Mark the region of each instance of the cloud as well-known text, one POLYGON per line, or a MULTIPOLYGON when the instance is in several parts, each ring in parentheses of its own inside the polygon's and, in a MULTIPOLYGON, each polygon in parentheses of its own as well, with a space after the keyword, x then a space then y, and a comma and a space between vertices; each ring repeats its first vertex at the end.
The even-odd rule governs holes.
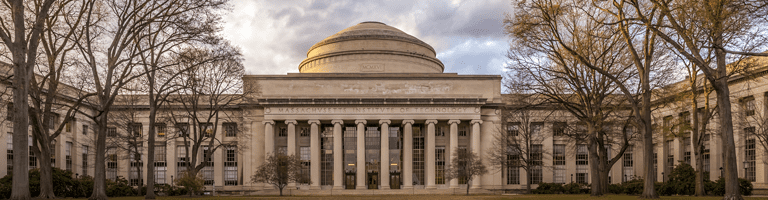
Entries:
POLYGON ((508 44, 501 24, 505 13, 511 10, 510 2, 505 0, 469 1, 454 0, 450 1, 415 1, 411 0, 401 1, 306 1, 232 1, 232 11, 223 17, 225 22, 222 35, 243 50, 246 69, 249 74, 281 74, 298 72, 298 65, 306 56, 307 50, 314 44, 331 35, 348 27, 364 21, 379 21, 402 30, 432 45, 438 53, 438 58, 442 60, 446 66, 445 72, 451 72, 463 74, 501 74, 505 59, 504 55, 508 44))

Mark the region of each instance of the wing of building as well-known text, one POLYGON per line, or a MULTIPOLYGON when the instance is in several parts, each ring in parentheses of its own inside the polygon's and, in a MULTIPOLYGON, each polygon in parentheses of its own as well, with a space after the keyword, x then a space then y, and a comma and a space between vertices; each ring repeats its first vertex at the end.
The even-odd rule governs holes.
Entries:
MULTIPOLYGON (((430 45, 400 30, 379 22, 364 22, 343 30, 317 43, 308 50, 306 59, 297 65, 300 72, 283 75, 245 75, 242 80, 246 98, 226 108, 230 120, 221 120, 215 133, 223 142, 236 143, 239 149, 219 148, 208 158, 197 159, 197 162, 211 162, 202 171, 207 191, 232 194, 276 194, 276 190, 262 183, 252 183, 250 178, 270 153, 283 153, 300 155, 310 183, 292 183, 292 194, 328 194, 341 192, 351 194, 412 193, 451 193, 468 185, 464 179, 447 180, 444 175, 455 149, 469 149, 486 159, 494 146, 495 135, 516 133, 520 122, 503 116, 504 111, 518 106, 519 95, 501 93, 501 75, 462 75, 444 72, 444 66, 430 45)), ((577 121, 564 112, 557 117, 544 117, 557 107, 540 106, 535 108, 537 115, 528 122, 544 137, 537 145, 541 167, 535 168, 529 175, 520 167, 510 166, 490 172, 475 179, 471 186, 479 191, 504 190, 521 190, 531 183, 534 188, 541 182, 570 183, 590 183, 586 149, 581 143, 559 136, 577 121)), ((127 177, 134 186, 146 181, 138 175, 137 168, 155 167, 157 183, 169 185, 187 163, 184 139, 168 135, 189 130, 190 123, 164 124, 156 135, 144 136, 157 138, 155 166, 146 166, 131 159, 124 150, 108 150, 107 178, 127 177)), ((55 167, 74 171, 82 175, 93 175, 93 127, 93 122, 79 116, 55 142, 55 167)), ((755 130, 753 125, 737 125, 737 141, 739 160, 746 160, 747 167, 738 169, 760 189, 768 189, 768 166, 763 161, 765 149, 753 136, 744 137, 743 132, 755 130)), ((754 115, 765 115, 768 86, 763 72, 733 82, 735 109, 745 108, 754 115)), ((679 137, 661 137, 657 141, 654 166, 660 180, 679 162, 692 163, 690 138, 683 135, 679 137)), ((619 183, 635 178, 643 173, 641 147, 637 145, 626 150, 609 174, 610 183, 619 183)), ((721 164, 719 140, 715 133, 706 140, 704 162, 711 179, 717 179, 721 164)), ((141 117, 126 125, 115 125, 110 131, 147 132, 146 106, 121 103, 120 109, 136 109, 141 117)), ((671 123, 673 119, 683 118, 685 110, 659 102, 660 109, 654 113, 659 125, 671 123)), ((10 134, 3 134, 8 142, 0 144, 11 152, 10 134)), ((11 132, 10 121, 4 121, 0 131, 11 132)), ((609 146, 609 154, 616 156, 618 146, 609 146)), ((0 158, 11 168, 11 161, 0 158)), ((30 159, 30 167, 37 167, 34 161, 30 159)), ((0 167, 0 175, 9 171, 0 167)))

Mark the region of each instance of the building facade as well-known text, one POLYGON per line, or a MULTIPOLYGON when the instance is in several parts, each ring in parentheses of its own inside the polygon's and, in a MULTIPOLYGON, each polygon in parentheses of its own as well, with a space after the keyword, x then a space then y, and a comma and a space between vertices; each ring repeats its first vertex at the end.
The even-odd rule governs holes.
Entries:
MULTIPOLYGON (((443 72, 444 66, 430 45, 393 27, 377 22, 364 22, 343 30, 319 42, 310 48, 304 61, 299 64, 299 72, 282 75, 245 75, 242 80, 246 98, 226 111, 233 120, 222 120, 214 134, 225 143, 236 143, 238 147, 217 148, 211 157, 200 157, 197 162, 209 162, 201 171, 205 180, 206 190, 237 194, 272 194, 277 192, 270 186, 249 181, 257 167, 264 163, 266 155, 276 153, 299 155, 310 178, 308 183, 293 183, 289 189, 295 194, 331 194, 335 192, 355 194, 405 193, 452 193, 468 184, 463 180, 446 180, 445 171, 456 149, 466 149, 485 157, 492 151, 495 134, 510 134, 518 121, 503 117, 503 113, 516 99, 512 94, 501 94, 501 75, 461 75, 443 72)), ((542 165, 529 174, 518 167, 492 170, 473 180, 471 187, 481 191, 500 190, 518 190, 544 182, 567 183, 590 183, 586 146, 561 136, 566 127, 577 122, 562 111, 557 118, 536 117, 529 122, 543 138, 535 147, 542 165)), ((109 133, 128 132, 146 137, 156 137, 159 145, 155 150, 155 165, 146 167, 146 153, 139 152, 140 162, 124 149, 110 148, 107 152, 107 179, 127 178, 131 184, 146 183, 144 171, 149 167, 154 167, 156 183, 170 185, 188 163, 184 140, 178 137, 169 137, 189 130, 190 124, 163 124, 155 135, 145 135, 149 127, 145 111, 138 111, 138 118, 128 125, 111 128, 109 133)), ((78 117, 55 142, 54 166, 84 175, 93 175, 94 152, 92 122, 83 117, 78 117)), ((750 119, 753 125, 739 124, 736 130, 739 160, 746 160, 747 167, 739 170, 759 189, 768 189, 768 168, 763 161, 765 149, 754 136, 745 136, 746 132, 760 129, 758 119, 750 119)), ((768 88, 762 72, 759 76, 733 82, 736 110, 745 110, 743 118, 765 114, 768 88)), ((689 137, 657 137, 655 163, 658 180, 662 180, 675 164, 682 162, 694 164, 689 137)), ((611 170, 609 177, 611 184, 633 179, 643 173, 641 145, 628 148, 611 170)), ((717 179, 721 162, 719 140, 714 132, 706 141, 705 168, 712 179, 717 179)), ((654 113, 656 125, 685 121, 685 107, 659 103, 660 111, 654 113)), ((8 158, 0 161, 7 163, 7 168, 0 168, 0 175, 12 170, 11 123, 6 120, 2 128, 7 143, 0 143, 0 148, 8 148, 8 158)), ((619 146, 609 146, 609 155, 615 156, 619 146)), ((30 167, 37 167, 36 158, 30 158, 30 167)))

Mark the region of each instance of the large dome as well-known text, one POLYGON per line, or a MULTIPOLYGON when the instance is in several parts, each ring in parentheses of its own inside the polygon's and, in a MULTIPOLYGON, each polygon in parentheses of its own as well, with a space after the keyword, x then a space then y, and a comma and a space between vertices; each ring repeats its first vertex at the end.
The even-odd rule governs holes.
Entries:
POLYGON ((433 48, 424 42, 398 29, 379 22, 364 22, 345 29, 317 43, 310 48, 307 54, 307 58, 299 64, 299 72, 304 73, 442 73, 444 68, 442 62, 436 58, 436 54, 433 48))

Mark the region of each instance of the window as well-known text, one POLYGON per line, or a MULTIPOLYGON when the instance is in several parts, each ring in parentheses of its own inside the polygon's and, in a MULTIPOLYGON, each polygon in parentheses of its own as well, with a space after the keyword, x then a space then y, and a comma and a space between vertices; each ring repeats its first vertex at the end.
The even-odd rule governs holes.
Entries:
POLYGON ((73 125, 75 125, 75 118, 71 118, 65 125, 65 132, 72 132, 73 125))
POLYGON ((553 125, 553 135, 556 136, 561 136, 565 135, 566 130, 567 126, 567 123, 565 122, 555 122, 553 125))
POLYGON ((107 127, 107 137, 116 137, 117 135, 117 129, 113 127, 109 127, 108 129, 107 127))
POLYGON ((531 123, 530 131, 531 131, 530 135, 533 141, 534 140, 540 140, 542 135, 541 132, 542 132, 543 124, 544 123, 538 122, 533 122, 535 123, 531 123))
POLYGON ((200 123, 200 129, 199 129, 202 136, 207 137, 214 137, 214 128, 213 124, 209 123, 200 123))
POLYGON ((300 127, 299 130, 299 136, 302 137, 309 137, 311 132, 310 133, 310 128, 308 127, 300 127))
POLYGON ((689 135, 692 127, 691 126, 691 116, 690 112, 686 111, 687 112, 684 112, 679 115, 680 121, 680 127, 678 128, 679 134, 685 135, 689 135))
POLYGON ((673 140, 667 140, 666 143, 668 151, 666 152, 668 153, 666 163, 667 168, 666 170, 667 174, 668 174, 673 171, 674 167, 674 147, 673 140))
POLYGON ((187 157, 187 146, 181 145, 180 145, 175 148, 177 148, 176 153, 177 151, 177 167, 176 172, 177 172, 176 176, 178 177, 182 177, 184 172, 185 172, 191 163, 188 162, 190 162, 187 157))
POLYGON ((436 131, 435 133, 436 137, 444 137, 449 130, 449 127, 442 125, 436 127, 436 131))
POLYGON ((755 114, 756 106, 754 97, 750 96, 751 97, 746 97, 742 99, 742 103, 744 108, 744 112, 745 116, 751 116, 755 114))
POLYGON ((583 184, 587 184, 588 176, 588 155, 587 146, 584 144, 578 144, 576 147, 576 182, 579 183, 583 184))
POLYGON ((704 141, 703 143, 704 147, 703 160, 703 170, 706 172, 710 172, 710 145, 709 140, 710 142, 710 136, 709 134, 705 134, 702 140, 704 141))
POLYGON ((435 148, 435 176, 436 178, 435 183, 438 184, 445 184, 445 160, 446 162, 445 155, 445 146, 439 146, 435 148))
POLYGON ((683 154, 684 158, 683 159, 685 163, 690 165, 691 163, 691 137, 685 137, 683 140, 683 142, 682 147, 684 152, 683 154))
POLYGON ((186 123, 177 123, 176 126, 176 128, 178 132, 179 137, 189 137, 189 125, 186 123))
POLYGON ((49 113, 49 114, 45 116, 47 117, 46 121, 48 124, 48 128, 51 129, 56 129, 56 125, 58 124, 59 120, 59 115, 55 113, 49 113))
POLYGON ((88 175, 88 169, 89 165, 88 160, 89 146, 85 145, 83 145, 82 148, 82 167, 81 165, 82 171, 82 175, 88 175))
POLYGON ((155 171, 154 169, 155 177, 154 175, 155 183, 158 184, 165 184, 166 182, 166 174, 167 170, 166 157, 166 146, 164 145, 155 145, 154 156, 154 165, 155 171))
POLYGON ((131 186, 137 186, 143 183, 143 177, 139 176, 139 172, 143 167, 143 146, 140 144, 135 148, 139 150, 138 151, 134 150, 135 149, 129 150, 129 159, 130 163, 129 176, 129 182, 131 186))
POLYGON ((508 152, 507 159, 507 166, 508 164, 507 173, 507 184, 520 184, 520 154, 519 149, 515 146, 509 146, 507 152, 508 152))
POLYGON ((381 151, 381 132, 378 126, 370 126, 365 128, 364 137, 365 147, 364 156, 366 173, 377 173, 380 171, 381 151))
POLYGON ((225 137, 236 137, 237 135, 237 124, 235 123, 223 123, 223 124, 225 131, 225 137))
POLYGON ((87 135, 89 126, 87 125, 83 125, 82 128, 82 133, 83 135, 87 135))
POLYGON ((468 136, 468 131, 469 127, 467 126, 459 126, 458 131, 458 136, 468 136))
POLYGON ((420 130, 422 130, 420 126, 413 125, 413 131, 413 173, 413 177, 414 185, 425 185, 425 140, 424 133, 420 130))
MULTIPOLYGON (((32 169, 37 168, 37 159, 34 153, 30 153, 29 156, 29 169, 32 169)), ((32 152, 33 139, 32 136, 29 136, 28 141, 29 152, 32 152)))
POLYGON ((628 181, 632 179, 634 179, 633 158, 633 146, 629 146, 625 151, 623 155, 623 172, 625 180, 623 181, 628 181))
POLYGON ((13 114, 11 113, 14 113, 14 107, 13 103, 7 103, 9 104, 5 104, 7 105, 6 120, 9 121, 13 121, 13 114))
POLYGON ((114 181, 115 180, 117 179, 117 168, 118 170, 117 162, 117 158, 116 149, 113 147, 107 149, 107 163, 106 178, 114 181))
POLYGON ((157 137, 165 137, 166 135, 166 124, 162 123, 158 123, 160 124, 155 124, 155 132, 157 133, 157 137))
MULTIPOLYGON (((458 180, 458 184, 467 184, 468 182, 468 177, 465 176, 467 175, 459 174, 458 180)), ((467 146, 461 146, 461 144, 458 148, 457 153, 460 155, 459 159, 464 159, 463 158, 461 154, 464 153, 466 153, 468 150, 467 146)), ((466 161, 462 161, 460 160, 458 163, 458 167, 457 167, 459 171, 463 170, 466 166, 466 161)))
POLYGON ((320 185, 333 185, 333 126, 324 126, 322 131, 320 135, 321 149, 321 162, 320 168, 321 172, 320 185))
POLYGON ((278 137, 287 137, 288 133, 287 135, 287 128, 285 127, 279 127, 278 133, 278 137))
POLYGON ((532 166, 531 167, 530 172, 531 170, 530 179, 530 184, 538 184, 542 182, 543 180, 543 173, 542 169, 543 161, 543 145, 539 144, 532 144, 531 147, 529 156, 530 156, 532 166))
POLYGON ((237 173, 237 151, 235 146, 227 146, 225 149, 225 154, 226 152, 225 158, 224 167, 224 185, 236 185, 238 184, 237 173))
POLYGON ((299 147, 299 153, 302 166, 301 172, 300 177, 301 175, 300 183, 305 184, 309 184, 310 179, 310 161, 311 157, 310 152, 310 148, 306 146, 303 146, 299 147))
POLYGON ((756 142, 754 138, 750 139, 746 139, 745 151, 745 160, 747 165, 745 167, 744 165, 746 172, 746 179, 752 182, 756 181, 756 148, 756 142))
MULTIPOLYGON (((344 127, 343 136, 343 148, 342 146, 343 152, 343 171, 346 173, 352 173, 356 172, 356 163, 357 156, 356 152, 357 148, 356 136, 357 138, 356 130, 356 126, 350 126, 344 127)), ((362 156, 364 155, 359 155, 362 156)))
MULTIPOLYGON (((212 149, 208 146, 203 146, 203 150, 202 155, 203 156, 202 163, 204 166, 202 170, 201 170, 203 174, 204 185, 213 185, 214 183, 214 170, 213 168, 214 164, 212 160, 212 156, 213 156, 211 151, 212 149)), ((204 130, 206 129, 202 129, 200 130, 204 130)))
POLYGON ((510 136, 518 136, 520 128, 520 123, 508 123, 507 128, 507 134, 510 136))
POLYGON ((6 135, 7 143, 7 174, 11 174, 13 170, 13 146, 13 134, 12 132, 8 132, 6 135))
POLYGON ((51 167, 55 167, 56 159, 56 147, 55 149, 56 140, 52 140, 49 146, 50 152, 51 167))
POLYGON ((554 173, 553 182, 556 183, 565 183, 566 164, 565 153, 566 145, 564 144, 555 144, 553 147, 553 159, 554 173))
POLYGON ((66 142, 65 147, 65 168, 66 170, 71 172, 72 170, 72 147, 73 143, 71 142, 66 142))

